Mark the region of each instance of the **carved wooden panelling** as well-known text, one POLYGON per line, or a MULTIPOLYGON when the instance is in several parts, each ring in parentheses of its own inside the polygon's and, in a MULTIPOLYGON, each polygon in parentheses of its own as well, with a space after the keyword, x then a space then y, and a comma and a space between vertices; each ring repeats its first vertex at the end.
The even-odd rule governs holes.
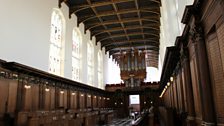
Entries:
POLYGON ((193 90, 194 104, 196 116, 197 118, 201 118, 202 115, 201 110, 201 101, 199 93, 198 80, 198 74, 196 64, 196 62, 194 58, 190 61, 190 65, 191 73, 193 90))
POLYGON ((7 102, 8 92, 9 87, 8 82, 7 80, 0 80, 0 97, 1 95, 0 100, 1 101, 0 108, 0 116, 3 116, 3 114, 5 111, 7 102))
MULTIPOLYGON (((223 110, 224 102, 224 98, 223 100, 224 94, 223 95, 224 87, 224 79, 223 64, 221 56, 224 52, 222 49, 221 45, 220 44, 224 41, 222 40, 217 38, 216 34, 215 32, 212 36, 211 34, 208 40, 207 45, 208 54, 210 62, 210 68, 212 81, 213 85, 212 84, 213 90, 213 91, 215 103, 216 112, 217 118, 224 118, 224 108, 223 110)), ((223 38, 223 36, 220 36, 220 35, 224 33, 224 27, 219 27, 222 28, 217 31, 217 32, 220 37, 221 38, 223 38)))
POLYGON ((221 58, 223 69, 224 72, 224 22, 217 30, 217 34, 219 45, 221 56, 221 58))
POLYGON ((184 67, 182 70, 181 78, 182 80, 183 91, 183 95, 184 101, 183 99, 184 103, 183 102, 184 105, 184 110, 187 111, 187 98, 186 87, 185 76, 186 76, 184 71, 184 67))
POLYGON ((32 107, 31 105, 32 109, 32 110, 37 111, 39 108, 39 86, 37 85, 33 85, 31 89, 32 95, 32 107))

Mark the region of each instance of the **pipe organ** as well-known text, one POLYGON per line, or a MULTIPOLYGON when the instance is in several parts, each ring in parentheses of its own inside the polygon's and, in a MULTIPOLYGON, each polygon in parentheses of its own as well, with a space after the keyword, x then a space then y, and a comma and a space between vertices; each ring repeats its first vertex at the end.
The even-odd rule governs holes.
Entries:
POLYGON ((145 57, 145 53, 144 51, 140 51, 135 49, 136 50, 129 50, 128 52, 124 52, 120 53, 119 65, 120 67, 121 73, 120 71, 121 78, 125 83, 126 87, 136 87, 140 86, 140 82, 144 80, 146 77, 146 68, 145 57))

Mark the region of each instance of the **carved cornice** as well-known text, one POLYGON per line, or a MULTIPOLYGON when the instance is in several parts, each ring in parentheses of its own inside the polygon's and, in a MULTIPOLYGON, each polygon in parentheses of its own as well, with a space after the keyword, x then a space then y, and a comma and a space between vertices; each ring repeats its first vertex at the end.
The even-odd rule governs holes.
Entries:
POLYGON ((179 52, 180 52, 178 48, 175 46, 171 47, 167 47, 165 56, 164 61, 163 67, 162 69, 162 73, 160 81, 160 89, 163 89, 169 80, 176 68, 176 66, 179 61, 180 56, 179 52))
POLYGON ((193 13, 192 14, 193 10, 193 7, 194 9, 193 5, 188 5, 190 6, 186 6, 186 8, 185 8, 183 16, 181 22, 184 24, 188 24, 189 21, 193 13))
POLYGON ((16 80, 20 79, 19 78, 17 73, 9 72, 11 71, 0 70, 0 78, 9 79, 16 80))

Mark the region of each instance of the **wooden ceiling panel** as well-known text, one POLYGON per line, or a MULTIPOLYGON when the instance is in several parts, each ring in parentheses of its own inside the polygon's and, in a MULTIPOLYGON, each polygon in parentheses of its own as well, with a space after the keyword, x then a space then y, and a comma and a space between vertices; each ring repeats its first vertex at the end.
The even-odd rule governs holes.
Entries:
POLYGON ((137 18, 138 17, 138 13, 136 12, 131 12, 133 13, 124 14, 120 14, 121 19, 133 18, 137 18))
POLYGON ((119 41, 127 40, 126 36, 118 36, 120 37, 116 37, 112 38, 115 40, 113 41, 117 41, 116 42, 113 42, 115 45, 118 40, 119 41))
POLYGON ((112 21, 117 20, 118 20, 118 19, 117 15, 111 15, 109 16, 103 16, 100 18, 104 21, 109 21, 114 20, 112 21))
POLYGON ((110 32, 112 36, 113 35, 125 34, 125 31, 123 30, 117 30, 119 31, 114 31, 110 32))
POLYGON ((159 0, 138 0, 139 6, 142 7, 150 7, 148 8, 153 7, 160 7, 161 3, 159 0))
POLYGON ((106 11, 114 11, 113 6, 109 4, 110 5, 101 6, 95 7, 95 8, 97 12, 98 13, 106 11))
POLYGON ((80 11, 76 13, 77 17, 80 17, 86 15, 94 15, 94 11, 90 8, 86 8, 86 9, 83 10, 85 11, 80 11))
POLYGON ((111 0, 91 0, 93 4, 94 3, 101 2, 106 2, 104 1, 108 2, 111 0))
POLYGON ((160 44, 156 41, 158 40, 152 39, 147 39, 143 38, 145 39, 135 39, 125 40, 115 41, 117 42, 109 41, 101 41, 101 45, 102 47, 114 44, 118 43, 116 44, 123 43, 133 43, 140 42, 145 43, 149 43, 153 44, 154 43, 158 45, 160 44))
POLYGON ((129 29, 128 28, 127 33, 140 32, 141 32, 141 28, 137 28, 135 29, 129 29))
POLYGON ((96 23, 100 23, 100 22, 99 18, 92 18, 92 19, 85 22, 86 23, 92 23, 92 22, 96 23))
POLYGON ((131 39, 143 39, 143 38, 142 34, 138 35, 128 37, 131 39))
MULTIPOLYGON (((118 3, 116 5, 118 9, 118 10, 129 9, 129 8, 135 8, 135 3, 134 0, 131 1, 129 0, 129 2, 121 2, 121 3, 118 3)), ((128 0, 127 0, 128 1, 128 0)))
POLYGON ((153 64, 154 66, 158 65, 158 57, 159 48, 160 28, 160 12, 161 0, 68 0, 70 1, 65 1, 69 8, 69 12, 77 15, 78 19, 78 24, 83 23, 85 24, 85 30, 91 30, 91 36, 96 36, 96 42, 101 42, 101 47, 105 47, 108 52, 112 55, 120 52, 116 52, 116 50, 121 50, 129 49, 129 50, 134 48, 143 50, 148 51, 152 54, 153 62, 148 64, 153 64))
POLYGON ((117 28, 117 27, 121 27, 121 24, 117 23, 111 24, 113 23, 106 25, 108 29, 117 28))
POLYGON ((137 20, 132 21, 123 23, 125 27, 127 27, 139 25, 140 26, 139 20, 136 21, 137 20))
POLYGON ((99 38, 110 37, 110 33, 109 35, 108 32, 104 32, 104 33, 97 36, 95 37, 99 38))

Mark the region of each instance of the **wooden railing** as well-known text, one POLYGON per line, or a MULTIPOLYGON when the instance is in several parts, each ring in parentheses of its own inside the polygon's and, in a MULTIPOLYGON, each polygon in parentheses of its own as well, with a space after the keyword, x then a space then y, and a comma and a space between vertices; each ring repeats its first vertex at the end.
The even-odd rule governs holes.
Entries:
POLYGON ((20 64, 12 62, 8 62, 0 60, 0 116, 0 124, 7 123, 5 118, 14 120, 14 125, 21 126, 26 125, 30 126, 41 125, 49 125, 58 126, 61 122, 65 126, 84 124, 86 126, 99 123, 102 119, 110 121, 113 116, 113 111, 107 107, 111 104, 111 93, 104 90, 100 89, 77 82, 61 77, 54 75, 48 73, 37 69, 20 64))

